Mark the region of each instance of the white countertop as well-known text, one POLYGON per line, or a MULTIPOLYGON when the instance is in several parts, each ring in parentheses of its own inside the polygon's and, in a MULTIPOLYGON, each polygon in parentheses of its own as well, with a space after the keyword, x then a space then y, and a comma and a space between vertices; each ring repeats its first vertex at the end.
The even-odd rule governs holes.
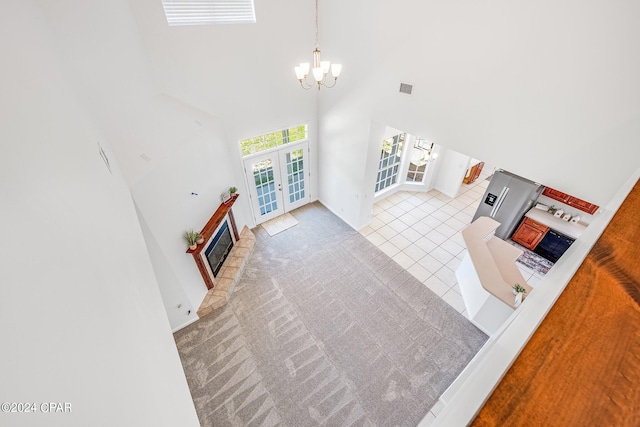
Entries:
POLYGON ((579 237, 586 228, 587 227, 579 223, 575 224, 561 219, 546 211, 532 207, 525 215, 527 217, 558 232, 575 239, 579 237))
POLYGON ((527 283, 515 263, 517 258, 522 254, 521 250, 494 236, 495 229, 499 227, 500 223, 488 217, 480 217, 461 232, 462 236, 481 285, 485 290, 512 308, 515 308, 512 286, 517 283, 524 287, 527 291, 524 298, 528 296, 532 289, 527 283))

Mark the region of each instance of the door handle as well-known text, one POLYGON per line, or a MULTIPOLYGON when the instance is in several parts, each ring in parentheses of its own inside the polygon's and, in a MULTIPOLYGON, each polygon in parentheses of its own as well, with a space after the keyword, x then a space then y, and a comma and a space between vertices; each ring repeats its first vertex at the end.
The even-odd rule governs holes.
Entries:
POLYGON ((503 189, 500 194, 490 214, 490 218, 496 217, 495 216, 501 207, 501 206, 509 191, 509 187, 503 187, 503 189))

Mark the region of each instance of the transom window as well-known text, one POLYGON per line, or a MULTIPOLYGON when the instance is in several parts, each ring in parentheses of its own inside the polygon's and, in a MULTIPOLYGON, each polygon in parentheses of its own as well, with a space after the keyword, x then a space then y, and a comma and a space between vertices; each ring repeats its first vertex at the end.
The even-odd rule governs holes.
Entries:
POLYGON ((376 193, 396 183, 398 179, 398 173, 402 158, 402 150, 406 136, 405 132, 383 140, 375 189, 376 193))
POLYGON ((253 0, 162 0, 165 13, 169 26, 199 25, 216 24, 251 23, 256 23, 254 4, 253 0))
POLYGON ((247 139, 240 141, 240 146, 243 157, 256 153, 272 149, 285 144, 293 142, 300 141, 307 139, 307 125, 299 125, 294 127, 273 132, 263 135, 247 139))

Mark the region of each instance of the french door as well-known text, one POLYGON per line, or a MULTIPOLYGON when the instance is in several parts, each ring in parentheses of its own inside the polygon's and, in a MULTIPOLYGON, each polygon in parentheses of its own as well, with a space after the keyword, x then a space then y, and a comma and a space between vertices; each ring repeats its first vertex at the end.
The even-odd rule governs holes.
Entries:
POLYGON ((244 160, 245 171, 250 190, 251 203, 256 225, 290 211, 307 203, 310 199, 309 191, 308 150, 308 141, 297 144, 289 144, 277 150, 253 156, 244 160))

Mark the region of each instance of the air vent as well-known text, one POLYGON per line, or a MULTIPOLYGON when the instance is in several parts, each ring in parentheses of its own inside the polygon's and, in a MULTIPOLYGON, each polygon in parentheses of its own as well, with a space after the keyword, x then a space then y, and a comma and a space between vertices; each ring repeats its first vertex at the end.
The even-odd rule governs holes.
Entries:
POLYGON ((401 83, 400 88, 400 92, 403 93, 411 95, 412 91, 413 86, 405 83, 401 83))
POLYGON ((165 13, 169 26, 192 25, 225 24, 256 23, 254 0, 162 0, 165 13))

